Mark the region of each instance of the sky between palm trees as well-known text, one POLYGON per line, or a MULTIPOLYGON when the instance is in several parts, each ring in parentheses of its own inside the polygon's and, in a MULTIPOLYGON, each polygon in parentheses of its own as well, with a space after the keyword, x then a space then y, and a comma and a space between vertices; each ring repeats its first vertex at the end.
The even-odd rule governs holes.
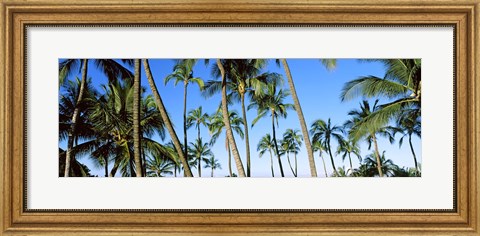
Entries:
MULTIPOLYGON (((361 62, 355 59, 338 59, 336 68, 332 71, 328 71, 317 59, 288 59, 291 72, 294 78, 297 92, 308 128, 317 119, 327 120, 330 118, 333 125, 341 125, 349 118, 347 114, 351 109, 359 109, 362 99, 361 97, 348 101, 342 102, 340 98, 341 90, 345 83, 361 76, 374 75, 382 78, 386 72, 383 64, 376 62, 361 62)), ((172 83, 164 84, 164 78, 171 74, 175 63, 172 59, 150 59, 150 66, 163 101, 175 127, 179 139, 183 141, 183 87, 181 83, 176 86, 172 83)), ((271 133, 271 119, 267 117, 258 121, 253 128, 249 127, 252 165, 251 169, 252 177, 271 177, 270 160, 267 154, 259 159, 259 153, 256 149, 258 142, 267 133, 271 133)), ((405 143, 400 149, 397 142, 401 135, 397 135, 396 143, 392 144, 385 138, 379 138, 378 144, 385 153, 386 158, 391 159, 400 167, 414 167, 409 147, 405 143)), ((187 112, 202 106, 204 111, 211 115, 216 111, 220 103, 220 93, 208 98, 203 97, 197 85, 189 85, 188 95, 187 112)), ((223 132, 211 149, 223 169, 215 169, 215 177, 229 176, 227 154, 224 141, 225 137, 223 132)), ((279 125, 277 129, 277 140, 281 138, 287 129, 300 129, 299 121, 294 110, 290 110, 286 119, 279 118, 279 125)), ((210 64, 206 67, 202 60, 195 64, 193 76, 202 78, 205 82, 212 79, 211 72, 215 60, 210 60, 210 64)), ((303 144, 298 155, 298 177, 310 177, 307 152, 303 144)), ((93 86, 101 92, 100 85, 107 83, 107 78, 94 67, 89 67, 89 77, 93 78, 93 86)), ((77 156, 78 161, 89 167, 93 175, 103 176, 104 167, 95 167, 88 158, 77 156)), ((266 71, 279 73, 286 79, 284 70, 272 60, 268 65, 266 71)), ((414 135, 413 144, 419 163, 421 163, 421 140, 414 135)), ((242 160, 245 166, 245 142, 236 135, 237 144, 242 160)), ((318 153, 314 153, 318 176, 325 176, 321 159, 318 158, 318 153)), ((145 96, 151 93, 144 70, 141 70, 141 84, 146 90, 145 96)), ((349 168, 348 160, 342 161, 341 155, 336 155, 334 159, 337 168, 342 167, 349 168)), ((360 147, 362 157, 372 154, 372 150, 368 150, 366 142, 361 141, 360 147)), ((207 128, 200 126, 202 139, 209 143, 211 137, 207 128)), ((193 142, 197 135, 197 130, 194 125, 188 131, 189 142, 193 142)), ((249 126, 257 115, 257 111, 254 109, 247 111, 249 126)), ((292 172, 288 170, 286 155, 282 159, 286 177, 293 177, 292 172)), ((229 107, 229 111, 241 112, 240 103, 235 103, 229 107)), ((275 176, 280 176, 278 163, 274 161, 275 176)), ((325 158, 327 171, 329 175, 333 173, 331 166, 325 158)), ((357 157, 352 159, 354 169, 359 166, 357 157)), ((163 142, 157 136, 152 137, 162 143, 166 143, 170 140, 168 136, 163 142)), ((332 152, 337 151, 337 143, 332 142, 332 152)), ((59 145, 61 149, 66 149, 66 142, 62 141, 59 145)), ((293 104, 292 98, 288 96, 284 102, 293 104)), ((288 91, 288 85, 285 80, 282 88, 288 91)), ((390 101, 380 97, 380 104, 390 101)), ((202 172, 209 173, 210 169, 204 168, 202 172)), ((246 106, 251 102, 246 97, 246 106)), ((201 176, 209 178, 210 174, 206 174, 201 176)), ((191 171, 196 173, 196 167, 191 171)), ((370 99, 371 103, 376 99, 370 99)))

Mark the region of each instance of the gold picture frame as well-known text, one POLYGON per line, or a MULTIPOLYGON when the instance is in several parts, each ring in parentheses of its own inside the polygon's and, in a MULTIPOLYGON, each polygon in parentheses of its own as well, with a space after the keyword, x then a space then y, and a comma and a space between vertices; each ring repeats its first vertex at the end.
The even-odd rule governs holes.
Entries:
POLYGON ((112 0, 79 0, 68 2, 53 0, 1 0, 1 43, 0 64, 2 68, 0 75, 0 235, 175 235, 190 234, 209 235, 213 234, 258 235, 368 235, 372 234, 393 235, 480 235, 478 171, 479 144, 478 135, 480 80, 478 69, 480 65, 480 0, 424 0, 420 1, 396 0, 349 0, 336 2, 328 0, 271 0, 263 1, 241 0, 213 0, 167 1, 143 0, 134 1, 112 0), (25 165, 24 154, 26 142, 24 133, 25 127, 25 26, 36 25, 130 25, 155 24, 251 24, 298 25, 302 24, 347 25, 453 25, 455 29, 455 94, 456 180, 455 184, 456 210, 448 212, 440 211, 325 211, 271 212, 257 211, 170 211, 166 212, 118 211, 31 211, 25 210, 25 165))

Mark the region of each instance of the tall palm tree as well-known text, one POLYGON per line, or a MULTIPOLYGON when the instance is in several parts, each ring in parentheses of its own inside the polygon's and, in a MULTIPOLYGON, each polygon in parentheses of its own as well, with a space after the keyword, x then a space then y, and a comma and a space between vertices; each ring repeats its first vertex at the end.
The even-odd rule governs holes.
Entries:
POLYGON ((203 112, 202 107, 203 106, 200 106, 196 109, 192 110, 188 113, 187 122, 187 129, 194 125, 197 130, 197 139, 201 138, 200 137, 200 126, 202 125, 206 127, 208 126, 209 115, 208 114, 203 112))
POLYGON ((203 80, 199 77, 193 77, 193 68, 198 60, 196 59, 182 59, 177 62, 173 69, 173 72, 164 79, 165 85, 170 81, 174 79, 174 85, 176 85, 180 82, 183 82, 184 90, 183 113, 183 118, 184 140, 185 147, 184 151, 185 157, 187 154, 187 143, 188 145, 187 136, 187 107, 187 92, 189 83, 194 83, 198 85, 201 91, 203 88, 204 84, 203 80))
POLYGON ((420 172, 415 152, 413 147, 412 140, 412 136, 421 137, 421 119, 418 113, 412 112, 408 112, 399 117, 396 122, 397 131, 404 135, 399 139, 399 147, 401 147, 403 143, 403 139, 408 135, 408 140, 411 152, 414 160, 415 170, 416 176, 420 176, 420 172))
POLYGON ((330 117, 327 122, 321 119, 315 120, 311 126, 310 132, 312 136, 312 140, 315 144, 316 141, 321 142, 325 146, 330 158, 333 170, 334 170, 334 176, 338 176, 339 174, 335 166, 335 165, 331 149, 332 149, 331 144, 333 139, 335 139, 339 145, 342 141, 343 143, 343 138, 341 134, 343 129, 339 126, 333 125, 332 126, 330 117))
POLYGON ((204 157, 214 157, 213 153, 210 148, 208 143, 203 143, 201 137, 194 142, 195 143, 191 142, 190 144, 189 151, 191 156, 195 157, 196 161, 197 161, 198 177, 201 177, 201 171, 202 167, 201 165, 202 161, 206 161, 208 159, 204 157))
POLYGON ((212 155, 210 158, 206 159, 206 163, 204 167, 205 168, 211 168, 211 177, 214 177, 214 170, 218 169, 222 169, 221 166, 221 165, 216 158, 212 155))
MULTIPOLYGON (((245 102, 246 96, 249 96, 251 101, 254 95, 262 91, 262 88, 268 83, 274 83, 279 84, 282 82, 282 78, 280 74, 268 72, 261 72, 261 70, 265 68, 267 64, 267 60, 263 59, 237 59, 233 60, 222 60, 224 65, 225 74, 227 78, 227 86, 230 91, 229 97, 232 99, 239 100, 241 104, 244 127, 246 155, 247 171, 247 177, 250 176, 251 163, 250 158, 250 147, 248 129, 248 123, 245 102)), ((210 81, 206 83, 205 96, 210 96, 221 91, 221 81, 210 81)), ((218 78, 221 74, 216 66, 212 72, 214 77, 218 78)))
MULTIPOLYGON (((210 145, 213 145, 216 141, 225 128, 225 124, 223 120, 222 111, 220 107, 209 119, 208 127, 211 135, 210 145)), ((229 117, 233 131, 235 131, 243 140, 244 136, 243 129, 242 130, 243 120, 239 116, 236 111, 229 111, 229 117)), ((229 173, 231 177, 233 175, 232 166, 232 162, 230 146, 227 136, 225 134, 225 147, 228 154, 228 159, 229 173)))
POLYGON ((394 141, 393 135, 396 129, 390 126, 371 125, 368 118, 371 114, 379 109, 378 105, 378 100, 375 101, 372 107, 370 105, 368 101, 364 100, 360 105, 360 110, 356 109, 351 110, 348 114, 352 118, 344 123, 345 128, 349 129, 349 137, 353 142, 357 142, 359 139, 364 138, 367 142, 370 149, 373 142, 374 150, 375 154, 378 165, 377 166, 378 173, 380 177, 383 177, 381 162, 381 157, 378 145, 378 135, 388 138, 391 143, 395 142, 394 141))
POLYGON ((271 171, 272 177, 275 177, 274 172, 273 163, 273 159, 272 150, 274 150, 275 146, 273 139, 269 133, 266 134, 266 135, 261 138, 257 146, 257 151, 259 151, 259 157, 261 157, 266 153, 264 152, 268 151, 270 155, 270 161, 271 171))
MULTIPOLYGON (((80 104, 84 97, 86 81, 87 81, 89 61, 93 62, 93 65, 106 75, 110 82, 119 78, 121 79, 132 78, 132 73, 127 69, 115 60, 109 59, 67 59, 59 63, 59 83, 61 86, 69 76, 81 73, 81 81, 79 91, 77 98, 76 105, 80 104)), ((64 176, 69 178, 70 165, 71 159, 75 158, 72 154, 72 150, 74 143, 74 139, 73 135, 77 128, 77 121, 81 111, 76 107, 73 112, 71 120, 70 129, 68 135, 64 176)), ((123 60, 127 64, 131 64, 131 60, 123 60)))
POLYGON ((373 112, 367 117, 365 123, 372 127, 368 129, 377 129, 387 125, 389 121, 399 116, 408 110, 413 110, 420 115, 421 109, 421 59, 380 59, 378 60, 365 60, 368 61, 377 61, 385 65, 386 71, 385 77, 381 78, 374 76, 363 76, 356 79, 345 84, 342 90, 341 97, 342 100, 350 100, 359 96, 366 98, 384 98, 393 99, 393 101, 378 106, 378 109, 373 112))
POLYGON ((276 137, 275 122, 278 127, 278 118, 281 117, 286 118, 288 109, 293 109, 293 105, 283 102, 290 94, 289 92, 282 89, 277 91, 277 87, 275 83, 270 83, 266 87, 261 94, 259 93, 248 107, 249 110, 253 108, 257 109, 257 116, 252 122, 252 127, 262 118, 267 117, 270 113, 272 125, 272 135, 282 177, 284 177, 283 167, 282 166, 278 144, 276 137))
POLYGON ((299 134, 301 130, 295 129, 296 130, 291 129, 287 129, 284 134, 283 136, 283 140, 288 143, 290 144, 287 146, 289 151, 287 152, 290 152, 294 154, 295 166, 294 176, 297 177, 298 173, 297 156, 298 151, 302 144, 303 138, 301 134, 299 134))
POLYGON ((188 164, 187 156, 182 148, 181 144, 171 122, 161 97, 157 89, 153 76, 151 72, 149 63, 147 59, 142 59, 143 64, 148 81, 153 94, 155 99, 155 103, 160 113, 162 119, 169 133, 176 150, 178 154, 178 157, 181 162, 184 169, 184 175, 187 177, 193 177, 192 173, 188 164))
POLYGON ((143 177, 144 175, 142 166, 141 155, 141 145, 140 116, 141 104, 140 106, 141 94, 141 87, 140 82, 141 84, 140 71, 140 59, 134 59, 134 69, 133 92, 133 140, 134 146, 133 151, 136 170, 136 177, 143 177))
POLYGON ((221 59, 216 59, 216 63, 221 75, 221 89, 222 99, 221 97, 222 106, 221 104, 223 118, 225 125, 228 141, 229 139, 229 144, 233 154, 237 169, 239 177, 246 177, 245 172, 235 140, 233 134, 231 123, 229 117, 228 107, 227 102, 227 80, 224 66, 221 59))
MULTIPOLYGON (((297 95, 293 79, 288 63, 286 59, 280 59, 284 69, 287 77, 290 90, 292 94, 292 98, 294 102, 294 107, 297 114, 301 128, 303 136, 305 137, 305 146, 307 150, 308 157, 311 175, 313 177, 317 177, 316 167, 315 164, 312 145, 310 139, 307 126, 305 120, 300 102, 297 95)), ((328 69, 333 69, 336 65, 336 60, 332 59, 321 59, 320 62, 328 69)), ((277 60, 277 64, 279 64, 279 60, 277 60)))
POLYGON ((354 170, 352 164, 351 155, 354 154, 358 159, 361 162, 362 159, 360 153, 360 147, 359 147, 357 142, 354 142, 353 140, 346 138, 348 139, 343 139, 339 146, 338 146, 336 154, 341 154, 342 158, 342 161, 345 161, 345 158, 348 156, 350 168, 350 174, 352 174, 354 170))
POLYGON ((325 177, 328 177, 325 161, 322 154, 326 149, 320 140, 316 140, 315 142, 312 142, 312 147, 314 152, 319 152, 319 156, 322 161, 325 175, 325 177))

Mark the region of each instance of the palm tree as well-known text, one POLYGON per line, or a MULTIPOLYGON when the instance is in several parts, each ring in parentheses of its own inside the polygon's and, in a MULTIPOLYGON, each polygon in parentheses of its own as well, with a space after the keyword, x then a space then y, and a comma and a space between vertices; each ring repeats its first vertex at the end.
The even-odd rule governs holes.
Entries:
POLYGON ((358 159, 361 162, 362 159, 360 153, 360 147, 359 147, 357 142, 354 142, 353 140, 346 138, 348 139, 343 139, 339 146, 338 146, 336 154, 342 154, 342 161, 345 161, 345 158, 348 156, 350 167, 350 174, 352 174, 354 170, 353 167, 351 158, 351 154, 354 154, 358 159))
POLYGON ((324 169, 325 177, 328 177, 325 161, 322 154, 326 149, 325 147, 320 140, 316 140, 315 142, 312 142, 312 147, 314 152, 319 152, 319 157, 321 158, 323 165, 324 169))
POLYGON ((286 155, 288 163, 293 175, 296 177, 296 174, 294 169, 291 163, 289 154, 292 152, 298 152, 299 148, 294 146, 293 144, 288 142, 283 139, 281 140, 279 140, 280 145, 279 148, 279 156, 281 156, 286 155))
POLYGON ((345 167, 339 167, 336 174, 335 172, 332 176, 333 177, 348 177, 347 170, 346 172, 345 167))
POLYGON ((149 159, 148 159, 146 164, 147 168, 147 176, 152 177, 164 177, 168 175, 172 175, 173 173, 172 169, 174 168, 175 162, 174 162, 170 159, 166 159, 159 155, 156 155, 149 159))
POLYGON ((222 106, 221 104, 222 110, 223 120, 225 124, 226 131, 228 140, 229 140, 229 144, 233 154, 237 169, 239 177, 246 177, 245 172, 236 143, 234 138, 231 124, 229 116, 227 101, 227 80, 224 67, 221 60, 217 58, 216 63, 218 68, 220 72, 221 76, 222 100, 221 98, 222 106))
MULTIPOLYGON (((90 79, 86 81, 85 85, 84 99, 78 104, 76 104, 80 89, 81 82, 79 78, 74 79, 76 80, 68 80, 62 85, 60 93, 59 104, 59 141, 63 141, 67 139, 70 131, 72 117, 73 111, 77 108, 81 111, 77 120, 76 129, 72 136, 76 147, 79 141, 86 141, 95 138, 96 134, 93 126, 89 119, 91 112, 91 108, 93 105, 92 101, 98 96, 98 92, 92 87, 90 79)), ((87 176, 82 166, 78 161, 74 159, 70 168, 70 176, 87 176)), ((59 176, 64 178, 65 171, 66 151, 62 149, 59 149, 60 163, 61 167, 59 171, 59 176)), ((75 150, 75 146, 72 150, 72 154, 76 155, 75 150)))
POLYGON ((203 89, 204 83, 202 79, 198 77, 193 77, 193 68, 198 60, 196 59, 182 59, 184 60, 179 60, 176 64, 173 69, 173 73, 167 76, 164 81, 166 85, 169 81, 174 80, 175 87, 179 82, 183 82, 184 90, 183 113, 184 142, 185 145, 184 154, 187 155, 187 127, 188 129, 187 120, 187 91, 189 83, 196 83, 199 87, 201 91, 203 89))
POLYGON ((203 143, 201 138, 198 138, 195 143, 190 143, 189 151, 191 156, 193 156, 196 160, 198 164, 197 163, 198 173, 199 177, 201 177, 201 171, 202 167, 201 166, 201 162, 206 160, 208 159, 204 157, 213 157, 213 153, 209 147, 209 143, 203 143))
MULTIPOLYGON (((294 108, 297 113, 302 132, 302 133, 305 138, 305 146, 307 150, 308 158, 310 167, 311 177, 317 177, 316 167, 315 164, 312 145, 310 141, 308 130, 303 113, 296 91, 292 75, 288 64, 286 59, 280 59, 281 63, 282 63, 287 77, 290 90, 292 94, 292 98, 294 102, 294 108)), ((332 59, 321 59, 320 62, 328 69, 333 69, 336 65, 336 60, 332 59)), ((278 59, 276 64, 279 64, 278 59)))
MULTIPOLYGON (((393 163, 393 161, 385 158, 385 151, 383 151, 383 152, 380 159, 381 160, 380 165, 382 169, 382 173, 387 176, 394 176, 396 171, 399 167, 393 163)), ((376 176, 378 172, 375 170, 377 170, 379 165, 377 163, 376 156, 375 152, 371 154, 367 155, 364 161, 364 165, 366 165, 367 172, 369 177, 371 177, 376 176)))
POLYGON ((257 95, 254 100, 248 107, 249 110, 253 108, 257 108, 257 116, 252 122, 252 127, 262 118, 270 114, 271 118, 272 126, 272 135, 282 177, 284 177, 284 174, 280 156, 280 154, 276 137, 275 122, 278 127, 278 120, 279 116, 285 118, 286 118, 287 114, 287 110, 293 109, 293 104, 284 103, 284 101, 290 94, 289 92, 282 89, 277 91, 277 87, 275 83, 270 83, 265 89, 262 94, 257 95))
POLYGON ((392 133, 394 133, 396 129, 390 126, 385 126, 373 125, 369 124, 368 118, 372 113, 377 111, 379 108, 377 105, 378 101, 377 99, 374 103, 372 108, 368 102, 369 101, 364 100, 360 105, 360 110, 356 109, 352 110, 347 114, 351 116, 351 119, 345 122, 344 125, 345 128, 349 129, 349 137, 353 142, 357 142, 359 139, 363 138, 367 141, 369 149, 371 148, 371 144, 373 143, 377 162, 378 163, 377 167, 379 176, 381 177, 383 176, 381 162, 381 158, 377 140, 377 135, 383 136, 388 138, 392 144, 394 140, 392 133))
MULTIPOLYGON (((59 63, 59 84, 62 85, 70 75, 78 74, 80 68, 81 78, 79 92, 77 97, 76 106, 83 100, 87 81, 89 59, 67 59, 59 63)), ((114 60, 108 59, 92 59, 94 66, 104 73, 110 81, 114 81, 118 79, 132 78, 132 73, 119 63, 114 60)), ((80 114, 79 107, 76 107, 73 112, 71 120, 70 129, 68 133, 65 167, 64 177, 69 177, 70 165, 71 160, 75 158, 72 154, 72 150, 74 142, 74 134, 77 128, 77 121, 80 114)), ((128 64, 132 62, 129 60, 121 60, 128 64)))
POLYGON ((210 158, 205 160, 206 164, 205 164, 204 168, 211 168, 211 177, 214 177, 214 170, 219 169, 221 169, 221 165, 216 158, 212 155, 210 158))
POLYGON ((174 129, 165 107, 163 103, 162 99, 157 89, 153 76, 151 72, 149 63, 147 59, 142 59, 146 75, 151 89, 155 99, 155 103, 160 113, 161 117, 164 122, 167 129, 169 133, 176 150, 178 154, 178 157, 181 162, 184 169, 184 175, 187 177, 193 177, 192 173, 188 164, 187 157, 182 149, 182 147, 177 135, 174 129))
MULTIPOLYGON (((209 117, 209 121, 208 126, 211 136, 210 145, 213 145, 216 141, 225 128, 225 124, 223 120, 222 111, 220 107, 215 114, 209 117)), ((244 134, 241 126, 243 125, 243 120, 241 119, 236 111, 229 111, 229 115, 232 128, 243 140, 244 134)), ((225 147, 228 154, 228 159, 229 173, 231 177, 233 175, 232 166, 232 162, 230 146, 227 136, 225 136, 225 147)))
POLYGON ((409 145, 411 150, 414 162, 416 176, 420 176, 420 171, 418 167, 418 164, 415 152, 413 147, 412 140, 412 136, 415 135, 418 137, 421 137, 421 119, 419 115, 418 117, 418 113, 412 112, 407 112, 409 113, 405 113, 397 119, 397 130, 403 135, 399 140, 399 147, 401 147, 402 146, 404 137, 408 136, 409 145))
POLYGON ((406 111, 413 110, 420 116, 421 108, 421 59, 381 59, 377 60, 366 60, 369 61, 380 61, 386 68, 386 73, 383 79, 375 76, 364 76, 349 82, 344 85, 341 95, 341 100, 350 100, 361 95, 365 98, 382 97, 390 99, 394 99, 394 101, 385 104, 379 105, 377 109, 366 118, 365 123, 372 129, 378 129, 388 124, 388 122, 394 118, 398 117, 406 111))
POLYGON ((300 130, 287 129, 284 134, 283 136, 283 140, 290 145, 287 145, 288 149, 287 155, 288 157, 288 152, 290 152, 294 153, 295 167, 294 175, 296 178, 298 174, 297 159, 297 154, 302 144, 303 139, 302 135, 299 134, 300 130))
POLYGON ((261 138, 257 146, 257 151, 259 151, 259 157, 261 157, 266 153, 264 152, 269 151, 270 157, 270 162, 272 177, 274 177, 273 159, 272 150, 274 150, 275 146, 273 139, 269 133, 266 134, 266 135, 261 138))
MULTIPOLYGON (((225 75, 228 79, 227 86, 230 91, 229 97, 232 99, 239 100, 241 104, 244 127, 246 152, 247 172, 247 177, 250 177, 250 171, 251 167, 250 158, 250 147, 248 129, 248 125, 245 102, 246 94, 252 101, 252 97, 259 92, 261 92, 263 87, 268 83, 274 83, 278 84, 283 81, 280 74, 267 72, 261 73, 261 71, 267 64, 267 60, 263 59, 237 59, 235 60, 223 60, 225 75)), ((205 96, 210 96, 221 91, 221 81, 210 81, 206 83, 205 96)), ((216 66, 212 72, 213 76, 218 78, 221 74, 216 66)))
POLYGON ((333 170, 334 170, 334 176, 338 176, 339 174, 335 166, 335 165, 331 149, 331 142, 334 138, 339 144, 343 142, 342 131, 341 127, 336 125, 332 126, 330 118, 326 123, 323 119, 319 119, 314 121, 311 127, 310 132, 312 136, 312 140, 315 144, 316 141, 321 142, 325 146, 330 158, 333 170))
POLYGON ((134 59, 134 70, 133 93, 133 134, 133 140, 134 146, 133 150, 136 169, 136 177, 142 177, 144 176, 141 159, 141 145, 140 116, 140 112, 141 104, 140 106, 141 94, 141 87, 140 82, 141 84, 140 71, 140 59, 134 59))
POLYGON ((197 139, 201 138, 200 137, 200 126, 202 125, 206 127, 208 126, 209 115, 208 114, 203 112, 202 107, 203 106, 201 106, 196 109, 192 110, 188 113, 187 122, 187 129, 194 125, 197 130, 197 139))

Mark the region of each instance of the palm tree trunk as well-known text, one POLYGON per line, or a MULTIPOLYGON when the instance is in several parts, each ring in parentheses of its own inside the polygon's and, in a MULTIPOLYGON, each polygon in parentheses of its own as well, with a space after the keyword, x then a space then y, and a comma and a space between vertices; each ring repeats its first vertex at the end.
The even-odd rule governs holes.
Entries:
POLYGON ((104 169, 105 171, 105 177, 108 177, 108 156, 106 156, 104 157, 105 165, 104 169))
POLYGON ((287 159, 288 163, 293 175, 296 177, 295 171, 294 170, 291 164, 289 157, 289 153, 287 151, 287 159))
POLYGON ((214 177, 214 168, 212 165, 211 172, 211 177, 214 177))
POLYGON ((269 149, 270 156, 270 160, 271 168, 272 177, 276 177, 274 175, 273 160, 273 157, 271 149, 269 149))
POLYGON ((298 165, 296 152, 294 153, 295 167, 295 177, 298 177, 298 165))
POLYGON ((199 156, 198 159, 198 177, 201 177, 201 156, 199 156))
POLYGON ((376 135, 374 134, 372 134, 372 138, 374 143, 375 153, 377 165, 377 169, 380 177, 383 177, 382 165, 379 151, 377 142, 376 135))
POLYGON ((321 151, 319 152, 319 156, 321 159, 323 164, 325 175, 325 177, 328 177, 326 166, 325 160, 324 159, 321 153, 321 151))
POLYGON ((88 66, 88 59, 83 59, 82 76, 81 82, 80 85, 79 94, 76 102, 74 111, 72 117, 70 129, 68 133, 68 137, 66 155, 65 166, 64 177, 69 177, 70 172, 71 160, 75 158, 72 152, 74 141, 74 136, 76 128, 76 124, 80 113, 78 104, 82 101, 84 92, 85 92, 86 86, 88 66))
POLYGON ((114 166, 113 166, 111 171, 110 172, 109 177, 114 177, 117 171, 120 164, 120 158, 117 158, 114 163, 114 166))
POLYGON ((281 176, 283 177, 285 176, 284 173, 282 164, 279 151, 278 145, 276 139, 275 125, 274 120, 275 116, 273 110, 271 115, 272 117, 272 123, 273 139, 276 152, 279 164, 280 172, 281 172, 281 176))
POLYGON ((146 169, 146 155, 143 149, 142 150, 142 174, 145 178, 147 176, 146 169))
POLYGON ((409 135, 409 143, 411 151, 413 156, 415 167, 416 172, 416 176, 419 176, 420 174, 420 172, 418 168, 418 163, 417 161, 415 152, 413 146, 412 141, 411 139, 412 135, 409 135))
POLYGON ((231 147, 234 158, 237 168, 239 177, 246 177, 244 169, 236 143, 234 138, 233 133, 230 122, 229 114, 228 111, 226 89, 227 91, 225 72, 224 68, 219 58, 216 61, 219 69, 221 73, 222 81, 222 112, 228 139, 231 147))
POLYGON ((353 167, 351 158, 351 154, 349 153, 348 152, 349 161, 350 165, 350 170, 352 175, 353 173, 353 167))
POLYGON ((177 177, 177 164, 175 164, 174 167, 174 177, 177 177))
POLYGON ((167 113, 162 100, 156 86, 149 66, 148 59, 142 59, 148 81, 151 89, 154 96, 157 107, 161 116, 170 135, 173 143, 177 152, 184 169, 184 175, 187 177, 193 177, 192 173, 187 161, 186 156, 182 150, 180 142, 167 113))
POLYGON ((232 162, 231 151, 230 146, 228 140, 228 138, 226 138, 226 142, 228 155, 228 159, 229 173, 230 177, 234 176, 233 175, 232 166, 232 162))
MULTIPOLYGON (((187 157, 188 157, 188 148, 187 131, 187 113, 186 109, 187 103, 187 91, 188 83, 186 82, 184 82, 184 94, 183 113, 183 122, 184 140, 184 156, 187 157)), ((185 175, 185 172, 184 173, 185 175)))
POLYGON ((338 177, 339 175, 335 166, 333 156, 331 152, 331 148, 329 142, 328 144, 328 150, 332 165, 332 167, 336 176, 338 177))
POLYGON ((134 71, 133 96, 133 129, 134 157, 136 173, 136 177, 143 177, 143 170, 141 160, 141 153, 140 120, 140 102, 141 96, 140 79, 140 59, 134 59, 134 71))
POLYGON ((250 177, 251 175, 250 171, 251 167, 250 158, 250 149, 249 142, 248 125, 246 112, 245 105, 245 94, 243 93, 241 93, 241 101, 242 113, 244 125, 245 140, 246 150, 246 155, 247 173, 247 177, 250 177))
POLYGON ((303 113, 296 91, 292 76, 287 62, 286 59, 281 59, 284 68, 288 81, 289 86, 293 101, 294 101, 294 107, 298 116, 302 132, 305 142, 305 146, 307 150, 309 164, 310 168, 311 176, 313 177, 317 177, 317 173, 314 158, 313 151, 307 127, 303 113))

